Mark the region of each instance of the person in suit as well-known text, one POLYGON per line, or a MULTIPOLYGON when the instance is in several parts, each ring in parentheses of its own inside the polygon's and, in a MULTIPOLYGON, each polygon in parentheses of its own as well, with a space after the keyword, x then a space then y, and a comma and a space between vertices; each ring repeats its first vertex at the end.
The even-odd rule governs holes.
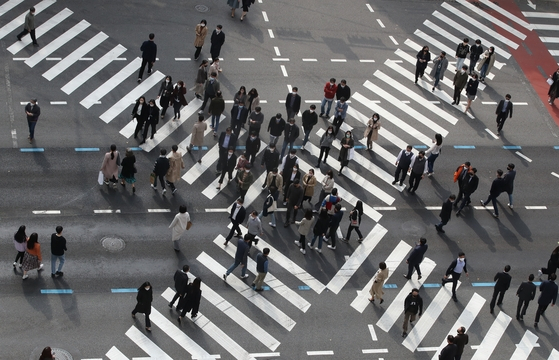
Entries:
POLYGON ((469 179, 468 172, 471 167, 471 163, 468 161, 466 161, 458 167, 457 168, 454 174, 454 182, 458 182, 459 190, 456 200, 453 205, 456 208, 458 205, 458 201, 459 203, 462 199, 464 194, 463 191, 465 183, 465 180, 469 179))
POLYGON ((410 169, 410 173, 409 186, 407 190, 410 194, 414 195, 421 181, 428 172, 428 163, 425 153, 422 149, 417 155, 413 156, 409 167, 410 169))
POLYGON ((447 338, 447 344, 441 351, 439 356, 439 360, 454 360, 456 355, 457 347, 458 346, 454 343, 454 339, 455 340, 453 335, 448 335, 447 338))
POLYGON ((25 106, 25 110, 27 118, 29 133, 28 139, 31 144, 34 139, 34 133, 37 122, 40 115, 40 108, 37 104, 37 99, 31 99, 29 103, 25 106))
POLYGON ((289 150, 292 150, 295 140, 299 137, 300 133, 298 125, 295 124, 295 118, 289 118, 288 122, 285 126, 284 133, 284 139, 280 156, 283 158, 288 145, 289 145, 289 150))
POLYGON ((512 278, 509 273, 511 268, 510 265, 505 265, 503 272, 499 272, 495 275, 494 279, 495 283, 493 295, 490 304, 490 313, 493 314, 496 301, 497 301, 497 305, 501 305, 506 291, 510 287, 510 283, 512 278), (498 295, 498 300, 496 299, 498 295))
POLYGON ((148 113, 148 106, 146 103, 145 97, 141 96, 136 102, 135 106, 133 108, 131 115, 133 119, 136 119, 137 123, 134 133, 134 138, 137 138, 138 134, 143 127, 147 119, 148 113))
POLYGON ((226 158, 220 161, 225 162, 222 165, 220 178, 218 182, 217 190, 220 190, 222 184, 226 173, 228 174, 228 182, 232 181, 233 177, 233 172, 235 168, 237 161, 237 157, 234 153, 234 147, 230 146, 227 153, 226 158))
POLYGON ((536 290, 536 286, 533 282, 534 278, 534 274, 530 274, 527 281, 522 282, 517 291, 516 294, 518 298, 516 317, 517 320, 523 321, 523 317, 526 313, 526 311, 531 300, 535 299, 536 290))
POLYGON ((300 185, 300 178, 295 178, 289 186, 286 192, 285 201, 287 202, 287 206, 286 217, 284 227, 287 227, 295 222, 299 208, 304 196, 304 189, 300 185), (291 215, 293 212, 293 217, 291 220, 291 215))
POLYGON ((133 319, 136 313, 144 313, 145 317, 145 329, 149 332, 151 332, 151 324, 149 316, 151 313, 151 304, 153 300, 153 290, 151 286, 150 282, 146 281, 136 290, 138 290, 136 298, 137 302, 136 306, 131 313, 133 319))
POLYGON ((229 218, 231 221, 232 226, 230 231, 225 241, 224 246, 226 246, 236 231, 237 237, 241 237, 242 233, 239 227, 239 225, 243 223, 246 215, 246 211, 243 205, 244 200, 242 198, 238 198, 231 208, 231 210, 229 218))
POLYGON ((246 122, 246 119, 248 115, 248 109, 243 102, 239 102, 239 104, 232 107, 231 112, 231 126, 236 136, 239 137, 240 131, 242 124, 246 122))
POLYGON ((462 273, 464 273, 469 276, 467 269, 467 261, 464 252, 459 252, 457 258, 451 262, 450 266, 447 269, 445 275, 442 280, 442 286, 444 287, 446 283, 451 282, 453 283, 452 290, 452 299, 457 303, 456 291, 457 283, 462 273), (450 281, 447 277, 451 276, 450 281))
POLYGON ((395 165, 397 166, 395 173, 394 182, 393 180, 392 185, 394 185, 398 182, 398 179, 400 176, 399 183, 400 186, 403 186, 403 182, 405 179, 413 157, 412 149, 412 145, 407 145, 406 149, 401 150, 398 155, 396 161, 395 165), (400 173, 402 173, 401 178, 400 173))
POLYGON ((194 319, 197 317, 200 303, 201 299, 201 278, 197 277, 187 288, 187 292, 185 297, 182 300, 182 305, 181 303, 182 311, 178 319, 179 324, 185 316, 187 312, 191 312, 191 318, 194 319))
POLYGON ((152 171, 155 175, 154 183, 150 186, 157 192, 157 179, 159 179, 161 184, 162 189, 162 194, 166 193, 165 183, 164 178, 170 168, 170 164, 169 160, 166 156, 167 152, 166 149, 160 149, 160 156, 156 160, 154 166, 153 171, 152 171))
POLYGON ((216 96, 210 101, 209 110, 208 110, 211 115, 211 129, 213 130, 213 134, 214 138, 217 137, 217 133, 220 120, 220 118, 225 108, 225 103, 221 91, 217 91, 216 96))
POLYGON ((446 52, 442 51, 440 55, 434 60, 433 61, 433 67, 430 74, 434 79, 434 83, 432 89, 433 92, 438 85, 440 81, 444 79, 444 74, 448 66, 448 61, 446 58, 446 52))
POLYGON ((144 41, 141 46, 140 50, 142 51, 142 61, 138 76, 138 83, 141 83, 145 68, 147 63, 148 71, 148 75, 152 73, 152 68, 156 60, 157 54, 157 46, 154 41, 155 34, 151 33, 149 35, 149 40, 144 41))
POLYGON ((408 321, 411 325, 415 320, 417 314, 420 318, 422 316, 423 308, 423 300, 419 294, 419 289, 413 288, 404 301, 404 314, 403 330, 402 337, 407 337, 408 321))
POLYGON ((264 120, 264 116, 261 112, 261 107, 257 106, 254 111, 250 112, 248 123, 249 121, 249 134, 255 132, 259 137, 259 134, 262 124, 264 120))
POLYGON ((470 47, 470 60, 469 75, 472 76, 477 62, 479 61, 480 57, 483 52, 483 48, 481 44, 481 40, 477 39, 476 41, 475 39, 475 44, 470 47))
POLYGON ((305 146, 308 141, 308 139, 313 128, 318 122, 318 116, 315 111, 316 107, 313 103, 309 109, 304 111, 302 114, 302 127, 304 132, 304 136, 303 143, 301 149, 303 152, 305 146))
POLYGON ((288 119, 293 118, 298 114, 301 106, 301 96, 296 92, 298 92, 298 88, 293 86, 292 91, 292 92, 287 95, 285 104, 286 108, 287 114, 288 119))
POLYGON ((414 268, 417 270, 418 280, 422 278, 421 274, 420 265, 428 248, 427 241, 425 237, 421 237, 419 242, 417 243, 415 247, 411 252, 406 262, 408 265, 408 274, 403 274, 406 279, 410 281, 414 268))
POLYGON ((435 226, 437 232, 444 233, 443 226, 446 225, 451 218, 452 210, 452 206, 455 201, 456 197, 454 194, 451 194, 447 200, 443 203, 439 216, 442 220, 437 224, 435 226))
POLYGON ((479 183, 479 179, 476 174, 477 172, 477 168, 471 167, 468 171, 468 176, 464 179, 463 186, 463 194, 464 196, 457 212, 456 211, 456 216, 460 216, 462 209, 467 205, 471 204, 471 196, 477 189, 479 183))
POLYGON ((509 203, 506 205, 511 209, 513 209, 513 198, 514 182, 516 174, 515 166, 513 163, 509 163, 507 167, 507 173, 505 173, 503 178, 505 182, 505 191, 507 192, 509 199, 509 203))
POLYGON ((229 148, 233 148, 234 151, 236 147, 237 136, 231 132, 233 128, 229 127, 221 133, 218 141, 219 149, 219 157, 216 168, 216 171, 218 174, 221 173, 222 165, 227 158, 229 148))
MULTIPOLYGON (((301 172, 300 172, 298 163, 295 163, 291 168, 287 168, 287 169, 291 169, 291 171, 286 171, 286 169, 282 172, 282 176, 284 183, 283 194, 284 198, 283 201, 283 205, 286 206, 287 204, 287 194, 291 184, 296 180, 300 181, 301 177, 301 172)), ((296 204, 294 205, 299 205, 300 203, 300 202, 296 204)))
MULTIPOLYGON (((177 299, 183 298, 186 294, 187 287, 188 283, 188 273, 190 269, 189 265, 184 265, 181 270, 176 270, 173 278, 174 280, 174 284, 176 292, 174 296, 168 305, 171 309, 177 299)), ((179 302, 180 305, 180 299, 179 302)))
POLYGON ((415 83, 416 85, 419 77, 423 78, 424 72, 426 68, 429 61, 431 61, 431 55, 428 46, 423 46, 422 50, 419 51, 416 56, 417 59, 416 64, 415 79, 415 83))
POLYGON ((249 137, 246 142, 245 146, 246 148, 245 155, 250 161, 251 165, 254 165, 254 162, 257 155, 260 149, 261 145, 261 141, 256 132, 251 132, 249 137))
POLYGON ((224 281, 227 281, 227 276, 236 268, 240 265, 242 266, 240 279, 244 279, 250 277, 246 274, 247 270, 248 261, 247 263, 248 256, 251 246, 251 242, 253 238, 250 234, 245 234, 244 238, 238 238, 237 246, 234 259, 234 263, 227 269, 226 273, 222 276, 224 281))
POLYGON ((217 25, 215 30, 212 33, 210 41, 211 41, 210 53, 212 59, 217 58, 219 58, 221 48, 224 43, 225 39, 225 35, 223 31, 222 30, 222 25, 217 25))
POLYGON ((513 112, 513 104, 511 101, 511 95, 506 93, 505 99, 500 101, 496 109, 495 113, 497 116, 496 120, 497 124, 497 133, 499 134, 501 131, 507 118, 512 118, 513 112))
POLYGON ((541 278, 543 274, 547 274, 548 276, 548 281, 553 273, 554 274, 555 274, 559 266, 559 246, 557 246, 552 252, 548 261, 546 269, 542 267, 542 268, 538 270, 538 276, 541 280, 541 278))
POLYGON ((159 121, 159 117, 160 111, 156 105, 154 99, 151 99, 147 108, 147 117, 143 132, 143 140, 141 143, 142 145, 146 141, 149 128, 151 127, 151 135, 150 139, 153 139, 156 132, 156 127, 159 121))
POLYGON ((188 104, 186 100, 185 95, 187 91, 183 81, 178 81, 173 90, 172 97, 172 101, 174 112, 174 116, 173 120, 180 119, 180 110, 182 106, 186 106, 188 104))
POLYGON ((555 282, 556 278, 556 274, 551 274, 549 280, 543 281, 540 286, 540 291, 541 293, 538 300, 538 306, 535 319, 534 327, 538 327, 538 323, 541 315, 542 316, 551 302, 551 306, 554 306, 556 302, 558 294, 558 287, 555 282))
POLYGON ((346 101, 350 99, 351 94, 351 90, 349 86, 347 85, 347 81, 344 79, 342 79, 339 84, 336 90, 336 100, 340 100, 342 97, 346 99, 346 101))
POLYGON ((499 168, 496 173, 497 177, 493 181, 490 189, 490 193, 486 201, 480 200, 481 205, 485 207, 491 200, 493 205, 494 211, 492 215, 496 218, 499 218, 497 203, 496 199, 506 188, 506 184, 503 178, 502 179, 503 171, 499 168))
POLYGON ((344 96, 337 101, 335 108, 335 113, 333 123, 334 131, 334 135, 337 136, 339 130, 342 124, 344 123, 347 112, 348 106, 348 105, 344 96))
POLYGON ((203 89, 204 93, 204 99, 198 114, 202 114, 206 106, 207 102, 217 96, 217 94, 220 90, 220 84, 217 78, 217 72, 210 72, 210 78, 205 81, 203 89))
POLYGON ((468 68, 468 66, 466 65, 462 65, 461 70, 456 73, 454 77, 453 82, 454 88, 453 101, 451 105, 459 105, 460 101, 460 96, 461 92, 466 85, 468 81, 468 75, 466 72, 468 68))
POLYGON ((463 353, 465 346, 469 341, 469 337, 467 333, 466 335, 466 329, 463 325, 457 329, 457 335, 454 336, 454 341, 453 341, 456 346, 456 352, 453 360, 461 360, 461 357, 463 353))
POLYGON ((286 127, 286 123, 284 119, 282 118, 282 114, 277 112, 276 116, 271 118, 269 122, 269 124, 267 130, 269 133, 270 140, 270 144, 272 144, 276 145, 279 137, 281 136, 286 127))
POLYGON ((171 76, 166 76, 165 80, 161 83, 159 91, 157 97, 161 110, 161 119, 163 119, 166 113, 166 111, 169 106, 171 102, 171 98, 173 91, 173 84, 171 76))

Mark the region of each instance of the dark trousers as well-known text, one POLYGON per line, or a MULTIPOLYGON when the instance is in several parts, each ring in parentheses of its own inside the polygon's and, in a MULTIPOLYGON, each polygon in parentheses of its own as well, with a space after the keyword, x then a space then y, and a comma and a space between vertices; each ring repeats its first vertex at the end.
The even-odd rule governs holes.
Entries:
POLYGON ((166 184, 170 187, 173 192, 176 188, 173 182, 166 181, 166 184))
POLYGON ((34 139, 34 132, 37 122, 38 121, 28 121, 29 133, 29 139, 34 139))
POLYGON ((426 68, 426 63, 422 63, 417 65, 416 66, 415 77, 415 81, 417 81, 419 77, 423 77, 425 69, 426 68))
POLYGON ((148 70, 148 74, 150 74, 152 69, 153 63, 149 61, 146 59, 142 58, 142 61, 138 76, 138 77, 140 80, 143 76, 143 74, 147 63, 148 70))
POLYGON ((331 246, 334 247, 336 246, 337 232, 336 234, 338 227, 339 229, 339 223, 338 225, 330 227, 328 234, 324 237, 332 239, 331 240, 331 246))
POLYGON ((247 152, 245 153, 248 160, 249 158, 250 160, 251 165, 254 165, 254 163, 257 153, 255 152, 247 152))
POLYGON ((151 137, 153 140, 154 135, 156 132, 156 123, 154 122, 149 122, 145 124, 143 132, 143 136, 144 142, 147 137, 148 131, 151 126, 151 137))
POLYGON ((173 105, 174 113, 175 117, 180 118, 180 108, 181 110, 182 104, 180 102, 174 101, 173 100, 173 105))
POLYGON ((23 31, 18 34, 17 37, 19 39, 20 39, 24 36, 28 34, 30 34, 33 44, 37 44, 36 36, 35 33, 35 29, 28 31, 27 29, 23 29, 23 31))
POLYGON ((15 260, 13 261, 17 263, 18 259, 19 259, 21 265, 23 260, 23 259, 25 252, 26 251, 20 252, 18 250, 18 255, 17 253, 15 260))
POLYGON ((137 138, 138 133, 141 131, 144 125, 145 121, 141 121, 136 118, 137 122, 137 124, 134 133, 134 138, 137 138))
POLYGON ((420 263, 408 263, 408 269, 407 278, 410 279, 412 274, 413 272, 414 267, 416 271, 418 276, 421 276, 420 263))
POLYGON ((345 119, 340 116, 336 116, 333 121, 334 132, 333 132, 336 137, 337 135, 339 130, 345 119))
POLYGON ((499 195, 494 195, 490 194, 487 199, 484 203, 484 205, 486 205, 491 201, 494 208, 494 212, 498 217, 499 211, 498 213, 497 200, 497 196, 499 195))
POLYGON ((457 87, 454 88, 453 101, 456 102, 458 104, 460 100, 460 97, 461 89, 457 87))
POLYGON ((164 176, 165 176, 164 174, 158 175, 156 173, 156 176, 154 180, 154 187, 157 187, 157 180, 159 179, 162 188, 165 189, 165 185, 164 176))
POLYGON ((304 251, 306 244, 306 236, 301 234, 300 235, 299 241, 301 245, 301 247, 304 251))
POLYGON ((459 189, 457 197, 453 205, 455 206, 453 207, 457 207, 459 202, 461 201, 464 195, 463 188, 464 187, 459 184, 459 189))
MULTIPOLYGON (((176 292, 170 303, 172 305, 174 304, 176 300, 183 297, 185 295, 183 294, 178 293, 180 292, 176 292)), ((180 304, 180 299, 179 302, 178 304, 180 304)))
POLYGON ((170 98, 168 97, 161 97, 160 100, 161 113, 160 114, 162 118, 166 113, 167 109, 169 106, 170 102, 170 98))
POLYGON ((227 175, 228 173, 228 179, 233 179, 233 169, 227 169, 227 167, 222 165, 221 175, 219 181, 217 182, 221 185, 223 182, 226 173, 227 175))
POLYGON ((460 273, 451 272, 451 274, 452 278, 449 280, 447 279, 443 280, 443 285, 447 283, 447 282, 451 282, 453 283, 452 288, 452 294, 453 298, 456 298, 456 291, 457 283, 461 275, 460 273))
POLYGON ((519 298, 518 300, 516 316, 517 318, 522 317, 526 314, 526 311, 530 302, 530 300, 523 300, 519 298))
POLYGON ((327 193, 322 189, 319 195, 318 201, 319 200, 316 204, 314 208, 317 211, 319 211, 322 203, 326 196, 330 195, 330 193, 327 193))
POLYGON ((408 169, 407 167, 405 168, 398 166, 397 167, 395 173, 395 179, 396 183, 398 181, 401 183, 404 181, 407 175, 407 171, 408 169), (401 176, 401 178, 400 175, 400 173, 402 173, 401 176), (400 177, 400 179, 399 181, 398 179, 400 177))
POLYGON ((239 223, 236 221, 232 219, 231 220, 232 226, 230 232, 226 238, 226 241, 230 241, 230 240, 236 232, 238 234, 242 234, 241 229, 240 231, 239 223))
POLYGON ((502 129, 507 118, 507 112, 502 112, 498 114, 496 120, 498 128, 497 129, 499 133, 502 129))
POLYGON ((414 193, 417 189, 421 180, 422 180, 422 175, 424 174, 420 173, 418 174, 411 172, 410 174, 409 185, 411 189, 410 191, 414 193))
POLYGON ((357 234, 359 237, 359 239, 363 239, 363 236, 359 228, 359 226, 352 226, 351 223, 348 227, 347 233, 345 238, 346 240, 350 240, 350 237, 353 230, 355 230, 357 234))
POLYGON ((194 55, 194 59, 197 60, 199 57, 202 49, 201 45, 200 47, 196 47, 196 50, 194 55))
MULTIPOLYGON (((150 318, 149 317, 149 313, 144 313, 145 317, 145 321, 146 327, 150 328, 151 326, 150 318)), ((139 305, 138 303, 132 312, 133 315, 141 311, 138 311, 138 307, 140 307, 140 303, 139 305)))
POLYGON ((286 218, 285 223, 288 224, 289 224, 291 216, 292 211, 293 213, 293 221, 295 221, 297 216, 298 210, 299 209, 294 209, 294 205, 295 206, 299 204, 291 204, 289 201, 287 204, 286 214, 286 218))
POLYGON ((210 51, 211 56, 212 60, 219 57, 220 54, 221 46, 211 46, 210 51))
POLYGON ((497 301, 497 305, 501 305, 505 294, 506 290, 502 290, 494 289, 494 290, 491 302, 490 303, 490 309, 493 310, 497 301), (498 296, 498 300, 497 298, 498 296))
POLYGON ((218 161, 216 167, 216 172, 221 172, 222 167, 226 167, 227 166, 226 161, 227 163, 228 152, 228 148, 225 148, 220 146, 219 151, 219 156, 218 161))
POLYGON ((535 319, 535 323, 538 323, 541 315, 543 315, 549 304, 544 304, 546 305, 540 304, 538 304, 538 307, 536 313, 535 319))
POLYGON ((201 110, 203 111, 206 106, 206 105, 209 99, 210 101, 215 97, 214 95, 210 95, 208 92, 204 92, 204 99, 200 109, 201 110))
POLYGON ((321 145, 320 152, 318 159, 318 164, 320 164, 320 161, 323 160, 324 163, 326 163, 330 149, 330 147, 326 147, 322 146, 321 145), (322 157, 324 153, 324 159, 322 159, 322 157))
POLYGON ((473 193, 464 192, 463 195, 464 195, 461 205, 460 203, 459 211, 461 211, 465 206, 470 204, 471 200, 471 194, 473 193))

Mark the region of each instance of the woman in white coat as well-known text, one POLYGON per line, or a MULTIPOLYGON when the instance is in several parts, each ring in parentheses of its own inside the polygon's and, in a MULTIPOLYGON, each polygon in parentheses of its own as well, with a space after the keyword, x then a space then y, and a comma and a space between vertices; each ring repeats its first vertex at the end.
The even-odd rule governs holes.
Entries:
POLYGON ((479 81, 483 83, 485 79, 485 77, 489 74, 493 67, 495 60, 496 55, 494 47, 491 47, 483 53, 482 58, 479 62, 477 66, 477 70, 480 71, 480 77, 479 81))
POLYGON ((190 221, 190 217, 188 213, 185 205, 181 205, 179 208, 179 213, 175 216, 173 220, 169 226, 172 230, 172 239, 175 251, 178 252, 180 251, 179 245, 179 241, 183 233, 187 230, 187 226, 190 221))

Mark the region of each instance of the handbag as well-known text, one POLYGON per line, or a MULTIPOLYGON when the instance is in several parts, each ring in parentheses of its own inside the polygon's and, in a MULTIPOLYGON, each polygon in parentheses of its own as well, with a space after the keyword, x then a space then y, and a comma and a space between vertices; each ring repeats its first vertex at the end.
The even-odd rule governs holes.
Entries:
POLYGON ((99 185, 103 185, 104 177, 103 172, 101 171, 99 171, 98 179, 98 183, 99 185))
POLYGON ((547 80, 546 78, 546 81, 550 86, 553 85, 554 82, 552 78, 548 78, 547 80))
POLYGON ((151 172, 150 175, 150 184, 153 185, 155 183, 156 175, 154 172, 151 172))
POLYGON ((348 152, 348 160, 353 160, 354 158, 355 152, 354 148, 350 148, 348 152))
POLYGON ((188 230, 192 227, 193 223, 190 221, 187 222, 186 230, 188 230))
POLYGON ((352 218, 352 214, 350 214, 350 226, 355 227, 359 227, 359 223, 358 221, 359 217, 359 213, 358 210, 353 210, 357 212, 357 215, 356 219, 354 219, 352 218))

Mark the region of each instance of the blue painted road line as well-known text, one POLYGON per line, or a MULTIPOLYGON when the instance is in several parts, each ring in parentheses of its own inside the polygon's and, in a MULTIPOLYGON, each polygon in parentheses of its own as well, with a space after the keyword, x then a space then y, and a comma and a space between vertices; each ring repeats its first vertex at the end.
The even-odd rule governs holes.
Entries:
POLYGON ((298 286, 298 289, 301 290, 310 290, 310 287, 308 286, 298 286))
POLYGON ((236 150, 246 150, 246 146, 236 146, 236 150))
POLYGON ((559 150, 559 146, 555 146, 553 147, 555 150, 559 150))
POLYGON ((540 281, 538 282, 534 282, 532 283, 538 287, 540 286, 542 282, 540 281))
POLYGON ((75 148, 75 151, 78 152, 91 152, 100 151, 100 149, 99 148, 95 148, 91 147, 93 148, 75 148))
POLYGON ((493 287, 495 284, 495 282, 473 282, 470 284, 474 287, 493 287))
POLYGON ((423 287, 428 288, 440 288, 442 286, 441 283, 425 283, 424 282, 423 287))
POLYGON ((475 146, 471 145, 454 145, 454 148, 457 149, 475 149, 475 146))
POLYGON ((44 148, 20 148, 20 152, 44 152, 44 148))
POLYGON ((395 284, 386 284, 382 287, 388 289, 393 289, 397 288, 397 285, 395 284))
POLYGON ((131 147, 130 149, 133 151, 142 151, 144 150, 140 147, 131 147))
POLYGON ((268 286, 262 286, 263 290, 268 291, 270 291, 272 289, 268 286))
MULTIPOLYGON (((207 151, 208 149, 208 147, 206 146, 202 146, 202 150, 203 150, 207 151)), ((191 149, 195 150, 199 150, 199 147, 197 146, 193 146, 193 148, 191 149)))
POLYGON ((41 289, 41 294, 73 294, 73 290, 69 289, 41 289))
POLYGON ((503 149, 510 150, 520 150, 523 148, 520 146, 509 145, 507 146, 503 146, 503 149))
POLYGON ((418 149, 426 149, 429 148, 425 145, 414 145, 413 148, 418 149))
POLYGON ((137 291, 137 289, 135 288, 114 288, 110 290, 112 291, 110 292, 115 293, 136 293, 137 291))
POLYGON ((367 147, 364 145, 356 145, 355 144, 354 149, 364 149, 367 147))

